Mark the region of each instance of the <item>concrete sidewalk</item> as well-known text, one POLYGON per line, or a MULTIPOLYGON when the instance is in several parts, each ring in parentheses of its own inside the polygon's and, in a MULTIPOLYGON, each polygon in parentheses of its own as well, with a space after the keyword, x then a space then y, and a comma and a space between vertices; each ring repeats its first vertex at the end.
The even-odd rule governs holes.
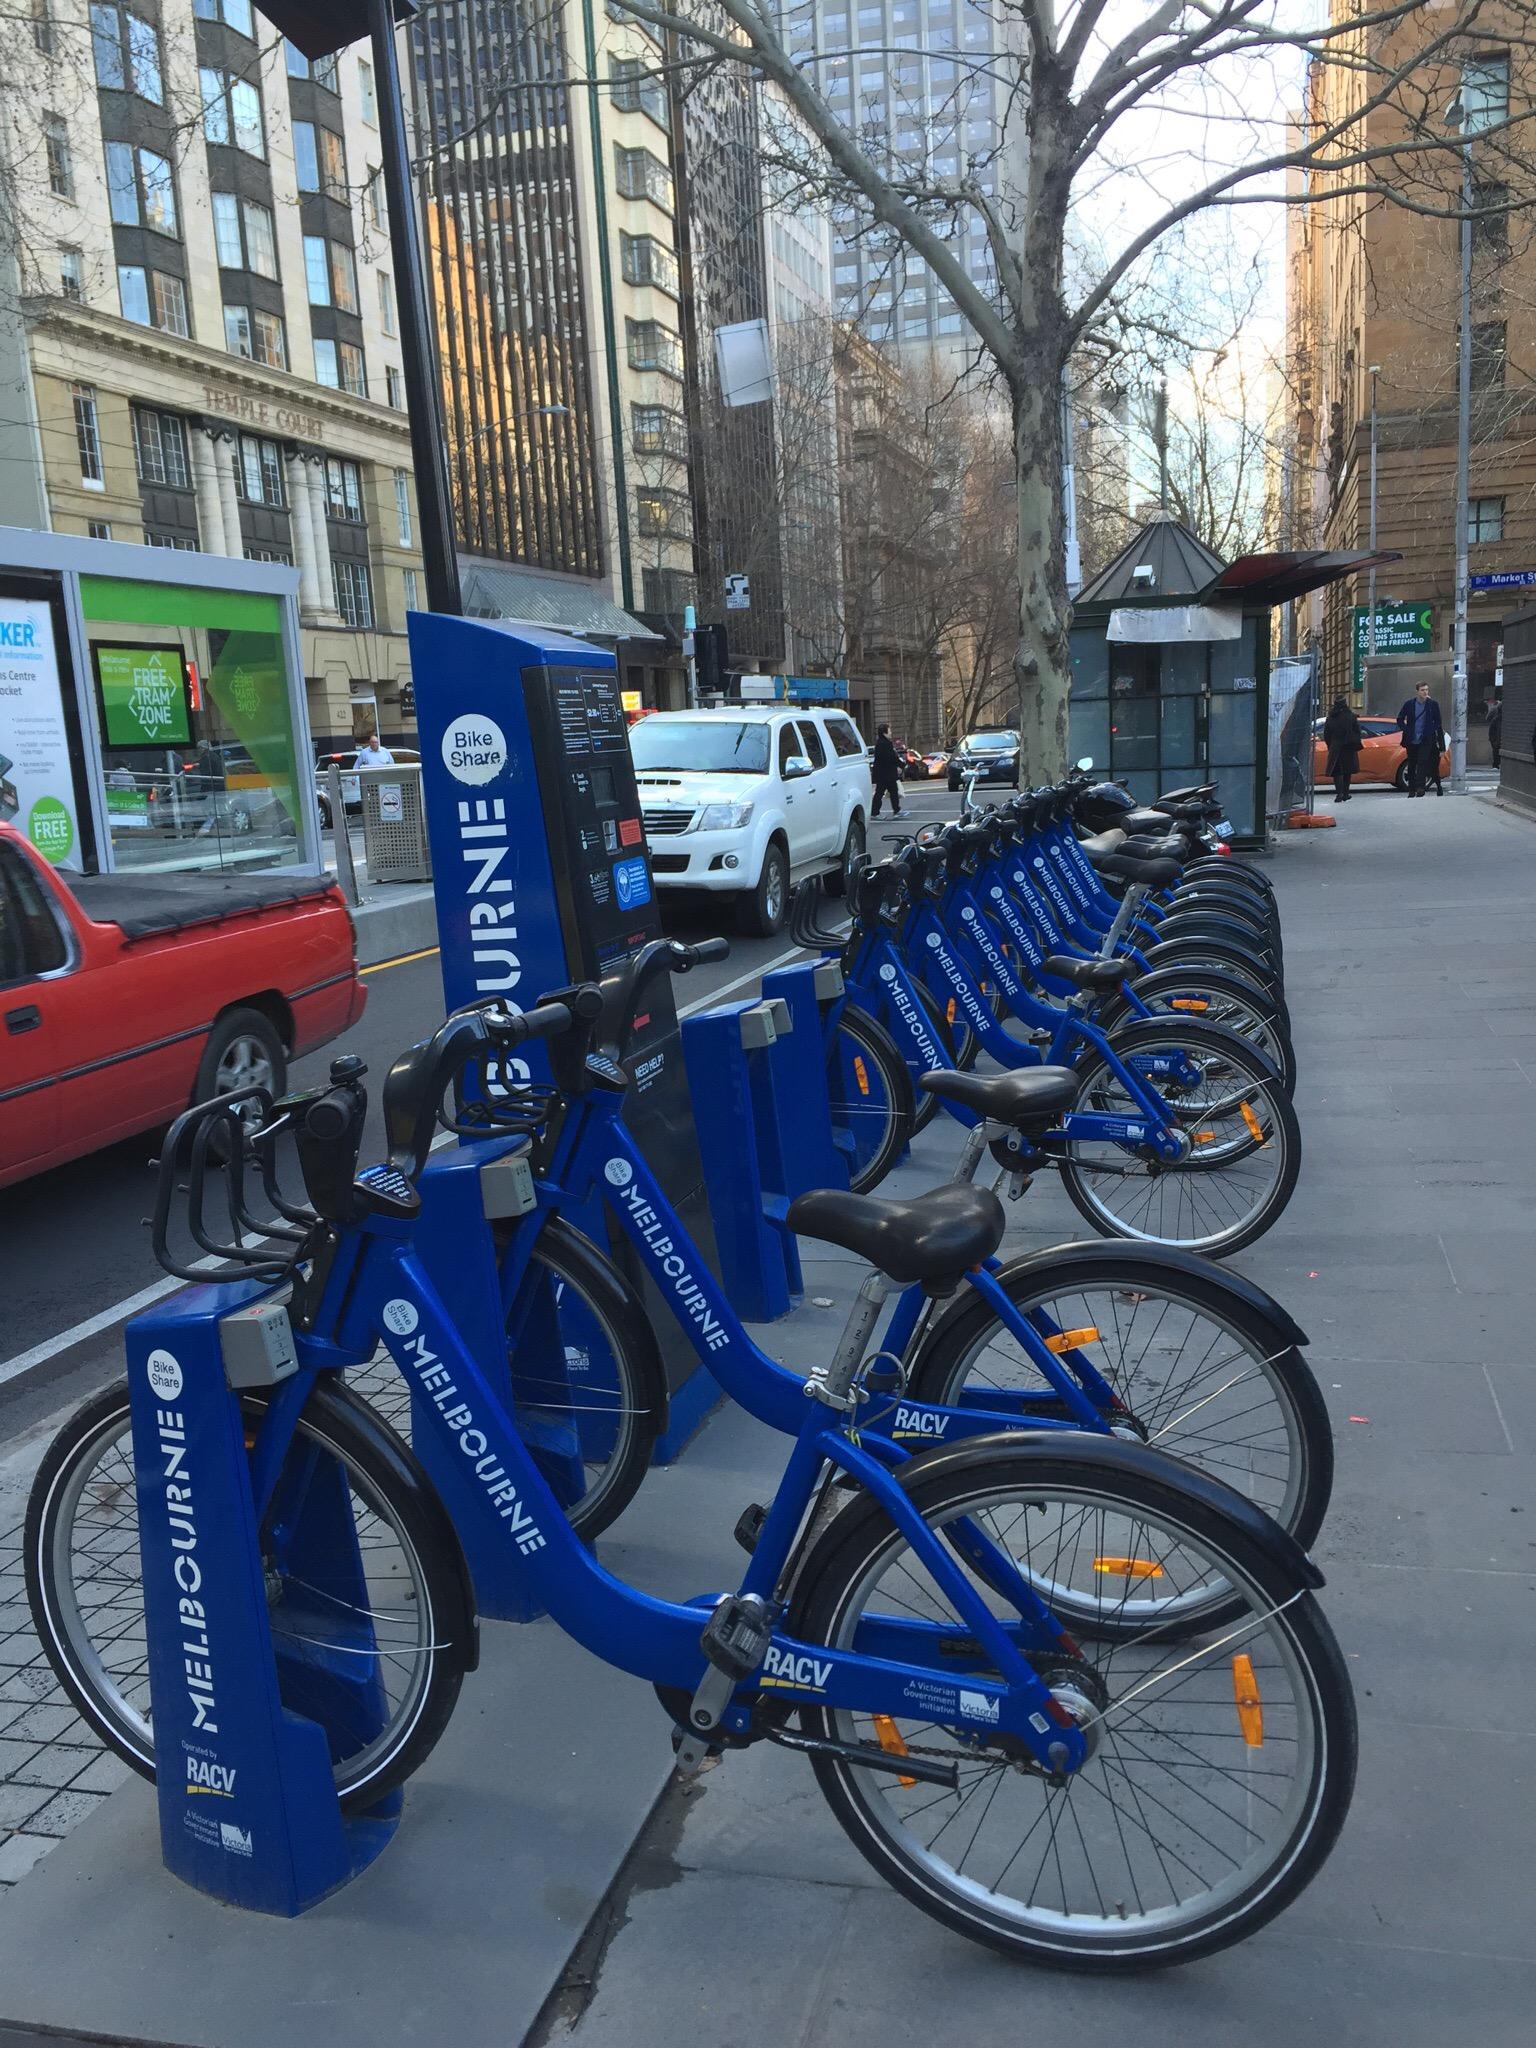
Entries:
POLYGON ((1239 1262, 1299 1316, 1337 1426, 1339 1477, 1319 1555, 1330 1577, 1324 1601, 1352 1664, 1363 1735, 1358 1795, 1342 1841, 1320 1879, 1288 1913, 1241 1949, 1160 1977, 1106 1982, 1021 1969, 942 1931, 882 1887, 829 1818, 805 1766, 763 1747, 708 1773, 689 1797, 668 1793, 603 1918, 537 2037, 595 2048, 692 2041, 709 2048, 770 2038, 780 2048, 889 2048, 898 2043, 1069 2041, 1077 2048, 1187 2048, 1196 2041, 1290 2048, 1300 2039, 1396 2048, 1469 2036, 1486 2048, 1526 2048, 1536 2035, 1536 1966, 1529 1960, 1536 1663, 1536 929, 1531 825, 1475 802, 1382 800, 1353 803, 1334 832, 1295 836, 1276 852, 1307 1156, 1301 1186, 1283 1222, 1239 1262))

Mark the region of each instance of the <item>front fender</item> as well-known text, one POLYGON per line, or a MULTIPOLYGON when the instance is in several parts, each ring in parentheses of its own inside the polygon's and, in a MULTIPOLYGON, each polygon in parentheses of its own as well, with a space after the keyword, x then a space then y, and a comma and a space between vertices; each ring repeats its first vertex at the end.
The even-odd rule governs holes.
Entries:
POLYGON ((1006 1290, 1013 1281, 1023 1282, 1060 1273, 1066 1264, 1106 1267, 1115 1273, 1144 1274, 1150 1283, 1171 1272, 1232 1297, 1241 1307, 1272 1322, 1288 1344, 1304 1347, 1310 1339, 1280 1303, 1265 1289, 1238 1272, 1183 1248, 1140 1245, 1134 1242, 1084 1240, 1036 1250, 1006 1262, 993 1276, 1006 1290))

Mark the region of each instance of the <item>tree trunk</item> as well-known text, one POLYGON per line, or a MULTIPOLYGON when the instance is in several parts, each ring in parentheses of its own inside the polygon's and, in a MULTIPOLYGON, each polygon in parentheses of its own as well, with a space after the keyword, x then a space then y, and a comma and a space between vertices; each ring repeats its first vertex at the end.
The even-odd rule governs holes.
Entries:
POLYGON ((1012 384, 1013 426, 1017 486, 1019 637, 1014 659, 1022 749, 1021 778, 1025 786, 1053 781, 1063 774, 1067 757, 1069 670, 1068 639, 1069 619, 1061 490, 1061 371, 1050 350, 1032 350, 1028 373, 1012 384))

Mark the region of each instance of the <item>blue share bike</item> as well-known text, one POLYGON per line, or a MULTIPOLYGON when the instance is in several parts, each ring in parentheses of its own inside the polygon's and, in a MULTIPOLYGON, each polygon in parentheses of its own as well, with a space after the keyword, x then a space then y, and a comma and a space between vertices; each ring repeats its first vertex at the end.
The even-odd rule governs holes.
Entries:
MULTIPOLYGON (((794 1405, 793 1444, 780 1486, 747 1532, 752 1555, 737 1590, 675 1603, 625 1587, 587 1550, 506 1409, 500 1356, 476 1356, 452 1304, 496 1266, 493 1234, 465 1232, 447 1263, 421 1255, 435 1184, 473 1168, 487 1187, 518 1180, 525 1137, 491 1134, 450 1156, 424 1157, 439 1102, 469 1060, 492 1076, 530 1036, 570 1033, 572 1007, 553 1001, 522 1017, 488 1004, 458 1015, 393 1070, 386 1092, 391 1158, 357 1172, 366 1101, 360 1061, 336 1061, 331 1088, 271 1102, 254 1090, 187 1112, 164 1159, 157 1239, 165 1261, 165 1217, 189 1143, 191 1233, 246 1277, 219 1298, 220 1313, 285 1298, 298 1362, 293 1376, 244 1399, 250 1483, 280 1691, 290 1707, 368 1692, 357 1728, 327 1724, 342 1806, 363 1811, 417 1769, 445 1726, 475 1652, 475 1619, 457 1536, 413 1455, 340 1380, 384 1345, 416 1399, 417 1423, 466 1477, 466 1510, 515 1551, 530 1596, 597 1657, 654 1684, 673 1723, 680 1770, 696 1771, 709 1754, 763 1739, 808 1756, 835 1816, 870 1863, 915 1904, 955 1930, 1019 1956, 1098 1971, 1163 1965, 1224 1947, 1272 1917, 1315 1875, 1345 1819, 1355 1768, 1354 1705, 1342 1657, 1314 1598, 1322 1577, 1291 1537, 1241 1495, 1143 1445, 1073 1429, 985 1433, 917 1452, 871 1424, 888 1398, 867 1380, 865 1350, 886 1289, 912 1283, 941 1294, 980 1278, 1003 1230, 995 1196, 960 1186, 907 1206, 820 1195, 819 1223, 877 1262, 830 1361, 772 1396, 794 1405), (306 1541, 313 1497, 326 1529, 345 1500, 358 1529, 333 1588, 306 1541), (225 1177, 231 1229, 215 1240, 202 1217, 216 1139, 234 1156, 225 1177), (287 1204, 276 1188, 271 1138, 291 1128, 309 1201, 287 1204), (240 1114, 254 1103, 267 1118, 252 1146, 269 1200, 259 1216, 246 1192, 240 1114)), ((38 1472, 25 1535, 29 1591, 41 1636, 65 1683, 94 1719, 89 1636, 69 1627, 68 1507, 102 1480, 68 1429, 38 1472)), ((660 1217, 660 1190, 613 1120, 603 1178, 660 1217)), ((143 1771, 149 1756, 97 1718, 102 1733, 143 1771)))

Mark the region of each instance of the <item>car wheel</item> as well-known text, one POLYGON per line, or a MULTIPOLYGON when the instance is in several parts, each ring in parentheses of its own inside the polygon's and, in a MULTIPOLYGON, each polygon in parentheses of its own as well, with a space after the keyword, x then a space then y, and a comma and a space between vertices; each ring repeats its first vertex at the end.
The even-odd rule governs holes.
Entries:
POLYGON ((778 841, 771 841, 765 850, 761 873, 755 889, 743 899, 741 906, 743 921, 749 930, 762 937, 773 937, 782 927, 787 913, 789 890, 789 865, 786 851, 778 841))
POLYGON ((1393 779, 1393 787, 1400 792, 1406 791, 1408 787, 1407 769, 1406 760, 1398 768, 1393 779))
POLYGON ((856 812, 851 820, 837 870, 826 877, 825 886, 829 895, 844 896, 851 886, 854 866, 866 851, 866 829, 862 815, 856 812))
MULTIPOLYGON (((264 1013, 249 1007, 238 1007, 221 1014, 213 1024, 200 1061, 190 1101, 196 1104, 244 1087, 260 1086, 273 1098, 285 1093, 287 1077, 286 1052, 275 1026, 264 1013)), ((260 1121, 258 1106, 253 1103, 241 1119, 251 1129, 260 1121)), ((224 1154, 217 1135, 210 1149, 220 1159, 224 1154)))
POLYGON ((952 777, 948 779, 947 786, 950 793, 959 793, 960 784, 958 779, 952 777))
POLYGON ((323 831, 330 831, 332 827, 332 816, 330 804, 326 797, 322 796, 317 799, 321 827, 323 831))

